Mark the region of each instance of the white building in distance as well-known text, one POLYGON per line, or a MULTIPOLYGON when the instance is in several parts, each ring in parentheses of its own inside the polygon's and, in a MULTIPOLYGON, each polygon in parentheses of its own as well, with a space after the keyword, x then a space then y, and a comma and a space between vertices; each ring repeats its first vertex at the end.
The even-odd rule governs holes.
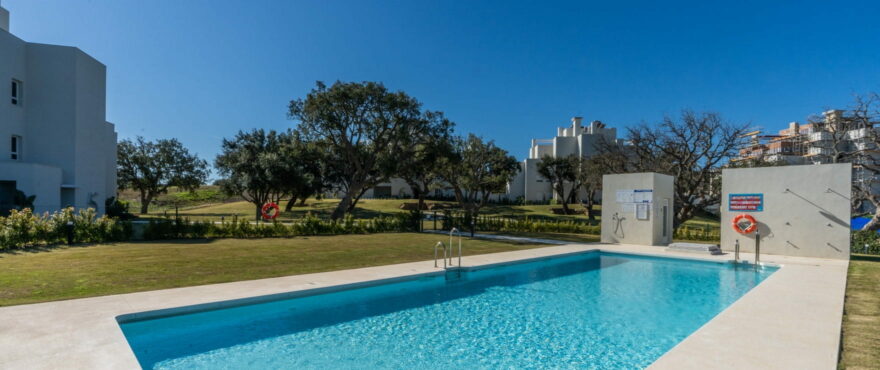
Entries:
MULTIPOLYGON (((582 125, 583 117, 572 117, 570 127, 557 127, 557 136, 551 139, 532 139, 528 158, 521 162, 519 171, 508 185, 508 193, 498 194, 493 194, 492 199, 500 200, 505 198, 510 201, 514 201, 519 197, 528 202, 542 202, 557 198, 552 189, 552 184, 538 173, 537 166, 545 155, 556 157, 564 157, 575 155, 588 158, 597 154, 599 145, 604 142, 611 143, 618 143, 616 128, 607 128, 605 124, 599 121, 593 121, 587 126, 582 125)), ((399 178, 393 178, 386 182, 379 184, 365 192, 363 198, 406 198, 412 196, 412 191, 405 181, 399 178)), ((432 197, 452 197, 454 192, 448 187, 442 187, 432 193, 432 197)), ((333 193, 327 193, 331 197, 340 195, 333 193)))
POLYGON ((525 201, 545 201, 555 198, 551 183, 538 173, 537 166, 545 155, 553 157, 566 157, 572 155, 588 158, 597 154, 598 150, 598 145, 604 142, 613 143, 617 141, 617 136, 616 128, 608 128, 601 121, 593 121, 587 126, 582 125, 583 117, 572 117, 570 127, 557 127, 557 136, 551 139, 532 139, 528 158, 521 163, 521 170, 509 184, 508 197, 512 200, 522 196, 525 201))
POLYGON ((116 195, 116 134, 113 124, 106 121, 106 66, 75 47, 51 45, 26 42, 11 34, 9 28, 9 12, 0 6, 0 85, 6 86, 0 92, 0 214, 12 208, 16 190, 35 196, 34 207, 36 212, 55 211, 68 205, 80 208, 93 207, 103 214, 106 199, 116 195))

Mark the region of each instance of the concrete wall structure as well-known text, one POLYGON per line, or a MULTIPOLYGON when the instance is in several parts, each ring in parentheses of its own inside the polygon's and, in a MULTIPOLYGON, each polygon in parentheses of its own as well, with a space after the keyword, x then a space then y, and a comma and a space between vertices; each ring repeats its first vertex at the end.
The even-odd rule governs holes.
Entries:
POLYGON ((737 239, 743 252, 754 252, 755 234, 743 235, 733 230, 731 222, 736 215, 743 213, 751 214, 758 222, 758 231, 761 236, 761 253, 794 256, 842 259, 848 259, 850 254, 850 232, 851 164, 824 164, 758 168, 724 169, 722 173, 721 222, 721 248, 726 251, 733 251, 737 239), (754 200, 759 194, 763 200, 759 210, 731 209, 731 195, 748 195, 754 200))
POLYGON ((672 242, 674 206, 674 177, 655 173, 632 173, 630 174, 604 175, 602 193, 603 201, 601 215, 601 242, 606 243, 621 243, 641 245, 666 245, 672 242))
POLYGON ((106 121, 106 67, 77 48, 26 42, 8 32, 8 27, 3 27, 3 17, 9 13, 0 8, 0 86, 0 93, 0 182, 15 183, 15 187, 28 195, 36 195, 35 212, 54 211, 67 206, 95 208, 103 214, 105 199, 116 195, 116 134, 113 124, 106 121))

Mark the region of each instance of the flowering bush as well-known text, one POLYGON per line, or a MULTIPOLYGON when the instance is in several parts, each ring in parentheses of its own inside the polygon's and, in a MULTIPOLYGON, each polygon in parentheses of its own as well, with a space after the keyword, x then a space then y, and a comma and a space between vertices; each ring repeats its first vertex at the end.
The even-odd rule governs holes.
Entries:
POLYGON ((0 250, 22 248, 63 243, 67 241, 67 224, 71 224, 73 228, 73 242, 78 243, 86 242, 93 243, 128 240, 132 232, 130 223, 122 222, 106 217, 97 217, 94 209, 90 208, 81 210, 77 212, 71 207, 51 214, 35 215, 29 207, 22 210, 11 210, 9 216, 0 218, 0 250))

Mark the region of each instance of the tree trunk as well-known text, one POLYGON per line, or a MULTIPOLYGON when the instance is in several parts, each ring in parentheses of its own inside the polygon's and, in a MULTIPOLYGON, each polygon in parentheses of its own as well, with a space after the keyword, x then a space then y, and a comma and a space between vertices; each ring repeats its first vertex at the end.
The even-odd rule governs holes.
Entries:
POLYGON ((563 213, 566 215, 570 214, 569 213, 569 209, 567 200, 564 191, 564 184, 560 183, 556 190, 558 197, 562 204, 563 213))
POLYGON ((357 184, 351 186, 345 194, 331 215, 331 219, 337 220, 345 216, 346 213, 352 210, 355 204, 353 200, 353 194, 364 194, 361 190, 362 186, 363 185, 357 184))
POLYGON ((422 216, 422 212, 424 208, 426 192, 419 189, 418 192, 418 206, 417 204, 418 213, 417 218, 418 216, 418 231, 421 232, 423 227, 422 216))
POLYGON ((586 208, 588 219, 590 222, 595 221, 595 217, 593 209, 594 205, 594 195, 593 191, 588 191, 587 193, 587 197, 586 208))
POLYGON ((153 196, 151 195, 142 193, 141 196, 141 204, 140 213, 143 214, 148 214, 148 208, 153 198, 153 196))
POLYGON ((684 223, 692 218, 694 213, 694 208, 691 206, 682 206, 679 210, 675 215, 673 222, 673 229, 675 230, 684 223))
POLYGON ((297 197, 293 196, 288 202, 285 207, 285 212, 291 212, 291 211, 297 200, 297 197))
POLYGON ((260 220, 262 215, 261 208, 261 204, 257 202, 254 202, 255 206, 255 219, 258 223, 260 220))

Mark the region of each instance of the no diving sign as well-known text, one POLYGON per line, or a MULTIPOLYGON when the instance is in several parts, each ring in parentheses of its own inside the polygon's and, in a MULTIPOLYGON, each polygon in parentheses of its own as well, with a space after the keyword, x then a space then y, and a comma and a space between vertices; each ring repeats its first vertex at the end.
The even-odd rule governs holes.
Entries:
POLYGON ((751 194, 729 194, 729 203, 728 201, 729 211, 752 212, 759 212, 763 211, 763 193, 753 193, 751 194))

